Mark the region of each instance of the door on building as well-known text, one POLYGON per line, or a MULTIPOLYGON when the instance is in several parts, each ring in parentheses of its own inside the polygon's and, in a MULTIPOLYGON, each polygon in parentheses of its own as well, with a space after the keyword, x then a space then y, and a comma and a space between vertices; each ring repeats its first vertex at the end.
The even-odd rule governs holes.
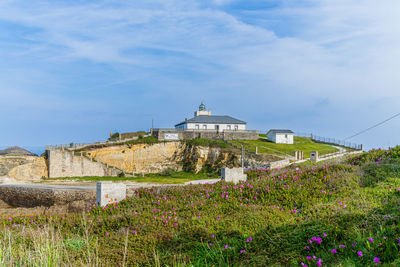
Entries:
POLYGON ((215 128, 218 133, 219 131, 219 125, 215 125, 215 128))

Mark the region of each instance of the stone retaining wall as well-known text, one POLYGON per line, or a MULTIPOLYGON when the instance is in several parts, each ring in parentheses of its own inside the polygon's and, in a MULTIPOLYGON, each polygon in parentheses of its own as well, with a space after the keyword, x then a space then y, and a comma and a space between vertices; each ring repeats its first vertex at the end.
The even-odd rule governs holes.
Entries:
POLYGON ((271 169, 275 169, 282 168, 286 167, 290 165, 290 161, 289 159, 285 159, 283 160, 272 162, 269 163, 269 168, 271 169))
POLYGON ((71 152, 64 150, 48 150, 48 160, 49 176, 50 178, 67 177, 73 177, 96 176, 117 176, 119 173, 119 171, 111 168, 99 162, 93 161, 83 156, 76 156, 71 152))
POLYGON ((152 134, 156 138, 161 141, 165 140, 165 134, 177 134, 179 140, 183 140, 199 138, 210 139, 236 140, 257 140, 259 137, 258 131, 224 131, 220 132, 211 130, 184 130, 186 131, 171 129, 153 129, 152 134))

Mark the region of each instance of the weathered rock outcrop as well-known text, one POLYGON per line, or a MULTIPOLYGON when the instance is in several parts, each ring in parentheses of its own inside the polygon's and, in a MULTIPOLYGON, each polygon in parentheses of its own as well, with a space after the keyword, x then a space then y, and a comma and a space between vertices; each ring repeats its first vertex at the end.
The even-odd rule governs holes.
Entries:
POLYGON ((63 205, 72 203, 78 201, 88 201, 92 204, 95 204, 96 195, 95 188, 71 187, 51 185, 14 184, 9 184, 7 185, 0 185, 0 200, 13 207, 36 207, 40 206, 49 207, 57 205, 63 205))
POLYGON ((5 185, 0 185, 0 218, 8 216, 16 217, 15 216, 62 214, 73 212, 82 212, 95 204, 96 196, 95 188, 81 187, 72 187, 44 185, 20 184, 9 184, 5 185))
POLYGON ((18 181, 29 181, 33 179, 38 179, 48 176, 47 166, 46 161, 44 157, 29 156, 17 155, 7 155, 5 156, 0 156, 0 177, 7 177, 13 180, 18 181))
POLYGON ((181 142, 166 142, 151 145, 145 144, 138 144, 103 148, 86 151, 87 156, 95 158, 98 161, 108 165, 117 167, 127 173, 156 173, 161 172, 167 169, 173 169, 177 171, 181 170, 198 172, 205 167, 211 169, 217 169, 223 166, 233 167, 240 165, 240 153, 231 149, 226 149, 195 146, 181 142))

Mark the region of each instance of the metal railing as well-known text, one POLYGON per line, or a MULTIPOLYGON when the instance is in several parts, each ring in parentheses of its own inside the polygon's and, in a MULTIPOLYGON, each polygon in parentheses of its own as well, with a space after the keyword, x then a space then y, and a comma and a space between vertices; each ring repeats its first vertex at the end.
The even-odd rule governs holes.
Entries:
POLYGON ((332 145, 336 145, 356 150, 363 150, 363 145, 361 144, 354 143, 350 142, 346 142, 346 141, 334 138, 330 138, 321 136, 315 135, 311 133, 305 133, 297 132, 296 131, 295 136, 304 137, 306 137, 310 139, 315 142, 323 143, 332 145))

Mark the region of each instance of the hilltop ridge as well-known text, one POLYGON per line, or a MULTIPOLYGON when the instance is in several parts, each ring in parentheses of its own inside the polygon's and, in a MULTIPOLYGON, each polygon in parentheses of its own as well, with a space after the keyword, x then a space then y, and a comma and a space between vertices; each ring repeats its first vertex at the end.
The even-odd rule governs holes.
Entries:
POLYGON ((12 146, 0 151, 0 155, 20 155, 33 156, 37 156, 37 155, 27 150, 17 146, 12 146))

